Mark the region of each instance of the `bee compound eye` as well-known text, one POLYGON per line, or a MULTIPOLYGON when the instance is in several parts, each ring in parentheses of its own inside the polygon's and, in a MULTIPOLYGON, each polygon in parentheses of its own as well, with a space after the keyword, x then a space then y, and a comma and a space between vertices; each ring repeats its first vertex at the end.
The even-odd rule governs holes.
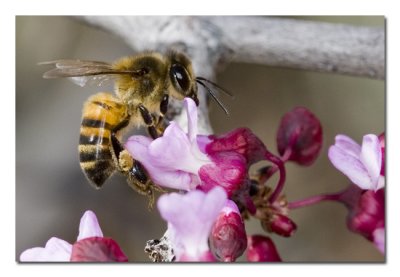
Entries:
POLYGON ((180 87, 178 87, 182 92, 186 92, 189 90, 190 86, 190 82, 188 74, 186 70, 182 65, 178 64, 173 64, 170 71, 170 76, 175 83, 180 87))

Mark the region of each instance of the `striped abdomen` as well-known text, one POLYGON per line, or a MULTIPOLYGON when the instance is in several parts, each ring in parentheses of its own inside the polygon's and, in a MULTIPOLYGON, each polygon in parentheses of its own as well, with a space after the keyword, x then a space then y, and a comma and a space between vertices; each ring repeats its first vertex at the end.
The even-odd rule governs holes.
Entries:
POLYGON ((81 167, 86 176, 95 187, 99 188, 112 173, 116 170, 115 159, 111 142, 111 134, 126 126, 128 116, 126 107, 119 100, 108 93, 99 93, 90 97, 84 104, 82 120, 80 132, 79 153, 81 167))

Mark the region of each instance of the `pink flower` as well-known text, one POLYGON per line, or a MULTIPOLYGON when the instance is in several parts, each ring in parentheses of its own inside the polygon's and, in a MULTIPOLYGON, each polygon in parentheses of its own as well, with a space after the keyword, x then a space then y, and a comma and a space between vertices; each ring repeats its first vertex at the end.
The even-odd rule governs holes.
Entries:
POLYGON ((247 237, 245 229, 245 226, 238 208, 234 202, 228 199, 225 206, 221 211, 211 230, 210 245, 212 251, 219 260, 228 262, 232 262, 242 255, 247 246, 247 237))
POLYGON ((160 186, 189 191, 199 187, 206 192, 216 186, 220 186, 225 189, 229 197, 245 183, 248 178, 247 171, 250 164, 263 159, 265 150, 263 143, 249 130, 245 128, 240 128, 222 136, 205 136, 197 135, 197 106, 191 98, 185 98, 185 106, 188 118, 188 131, 187 135, 174 121, 167 128, 162 137, 153 140, 143 136, 133 136, 129 138, 125 146, 132 156, 143 164, 153 181, 160 186))
POLYGON ((379 139, 376 135, 370 134, 363 137, 362 147, 350 138, 344 135, 337 135, 335 138, 335 144, 329 148, 328 156, 333 165, 340 171, 348 177, 351 181, 362 189, 376 191, 384 186, 384 177, 380 175, 382 164, 382 153, 379 139))
POLYGON ((225 192, 221 187, 216 187, 207 193, 197 190, 190 191, 185 194, 172 193, 162 195, 159 199, 157 205, 163 219, 168 222, 168 226, 167 235, 172 243, 174 252, 177 261, 214 261, 215 259, 209 250, 208 241, 212 226, 227 201, 227 197, 225 192))
POLYGON ((79 233, 77 240, 73 245, 61 239, 53 237, 48 240, 44 248, 42 247, 37 247, 25 250, 20 256, 20 261, 25 262, 67 262, 71 261, 82 262, 126 262, 128 259, 115 241, 110 238, 104 238, 96 217, 92 211, 86 211, 80 220, 79 233))

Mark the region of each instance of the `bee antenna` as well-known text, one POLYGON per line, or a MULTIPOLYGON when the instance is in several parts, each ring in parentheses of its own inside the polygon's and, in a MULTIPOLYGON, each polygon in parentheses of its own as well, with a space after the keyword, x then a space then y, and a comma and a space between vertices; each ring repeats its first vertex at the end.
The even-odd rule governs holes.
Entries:
POLYGON ((233 99, 235 98, 234 95, 224 88, 220 86, 214 82, 207 79, 203 77, 198 77, 197 76, 196 81, 203 81, 208 83, 212 85, 218 89, 225 94, 229 96, 233 99))
POLYGON ((197 79, 196 78, 196 82, 203 86, 208 92, 212 97, 224 111, 226 114, 227 115, 229 116, 229 113, 227 109, 223 104, 217 97, 211 89, 207 87, 204 83, 197 79))

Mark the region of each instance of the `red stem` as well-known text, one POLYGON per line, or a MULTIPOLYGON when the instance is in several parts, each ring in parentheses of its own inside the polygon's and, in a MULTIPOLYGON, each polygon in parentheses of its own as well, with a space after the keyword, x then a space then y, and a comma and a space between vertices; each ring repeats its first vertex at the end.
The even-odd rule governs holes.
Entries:
POLYGON ((301 208, 319 203, 323 201, 328 201, 326 200, 333 201, 339 201, 341 196, 342 196, 342 192, 338 192, 340 193, 326 194, 313 196, 300 200, 295 201, 288 203, 288 208, 291 209, 301 208))
POLYGON ((283 161, 278 157, 274 155, 266 149, 265 154, 265 158, 269 161, 275 164, 279 170, 280 174, 278 182, 274 190, 269 199, 269 202, 272 203, 277 199, 279 195, 283 188, 286 178, 286 173, 283 161))

